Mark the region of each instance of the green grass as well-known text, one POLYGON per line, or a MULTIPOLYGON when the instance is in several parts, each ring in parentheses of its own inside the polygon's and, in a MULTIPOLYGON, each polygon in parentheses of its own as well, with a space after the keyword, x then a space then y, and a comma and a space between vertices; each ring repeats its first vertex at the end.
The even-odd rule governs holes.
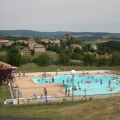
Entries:
MULTIPOLYGON (((35 58, 42 54, 41 52, 35 53, 34 56, 30 54, 32 53, 30 52, 27 48, 20 51, 24 54, 22 55, 25 56, 32 58, 30 59, 35 58)), ((53 60, 57 60, 58 58, 58 54, 56 52, 50 51, 46 51, 45 53, 49 55, 51 58, 51 55, 53 60)))
POLYGON ((41 67, 33 63, 29 63, 31 64, 26 64, 19 67, 18 70, 24 71, 27 72, 51 72, 55 71, 55 72, 59 69, 61 71, 71 71, 73 69, 78 71, 79 70, 113 70, 120 71, 120 66, 112 67, 106 67, 108 66, 101 67, 97 67, 91 66, 93 67, 88 67, 74 66, 65 66, 67 67, 63 66, 58 66, 54 65, 43 67, 41 67))
POLYGON ((55 120, 119 120, 120 118, 120 97, 115 97, 113 98, 103 99, 99 100, 95 100, 84 102, 85 101, 70 103, 72 102, 64 103, 53 104, 43 105, 39 105, 41 104, 35 105, 29 105, 9 106, 5 106, 1 107, 0 112, 0 116, 9 116, 22 117, 26 117, 43 118, 47 118, 55 120))
POLYGON ((82 43, 84 44, 91 44, 89 45, 94 44, 101 43, 103 41, 99 40, 87 40, 82 43))
POLYGON ((0 86, 0 101, 2 102, 7 99, 10 98, 10 94, 8 86, 0 86))

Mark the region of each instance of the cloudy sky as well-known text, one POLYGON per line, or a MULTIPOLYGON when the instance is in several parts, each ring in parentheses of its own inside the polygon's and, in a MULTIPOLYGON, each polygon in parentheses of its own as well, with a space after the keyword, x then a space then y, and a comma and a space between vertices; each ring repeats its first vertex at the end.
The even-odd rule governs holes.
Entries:
POLYGON ((83 32, 87 31, 92 32, 90 31, 96 32, 94 31, 101 32, 119 32, 120 34, 120 0, 0 0, 0 28, 1 30, 12 29, 12 30, 17 29, 25 29, 43 31, 76 31, 83 32))

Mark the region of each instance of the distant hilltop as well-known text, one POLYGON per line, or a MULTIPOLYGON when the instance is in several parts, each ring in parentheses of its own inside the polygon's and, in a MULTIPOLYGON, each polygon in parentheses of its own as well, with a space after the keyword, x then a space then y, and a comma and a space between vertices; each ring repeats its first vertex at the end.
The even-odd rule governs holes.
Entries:
POLYGON ((65 31, 49 32, 43 32, 28 30, 0 30, 0 36, 7 36, 22 37, 42 37, 40 38, 49 37, 59 37, 63 38, 67 33, 71 33, 73 36, 74 37, 78 37, 82 39, 96 39, 105 38, 103 39, 109 38, 116 39, 120 40, 120 33, 115 33, 99 32, 71 32, 65 31))

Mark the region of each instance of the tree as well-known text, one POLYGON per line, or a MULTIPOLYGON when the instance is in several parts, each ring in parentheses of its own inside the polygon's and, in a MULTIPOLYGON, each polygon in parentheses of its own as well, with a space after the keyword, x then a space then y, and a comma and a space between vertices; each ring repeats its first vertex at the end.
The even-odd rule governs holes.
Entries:
POLYGON ((70 56, 67 54, 63 53, 62 52, 59 56, 58 62, 62 65, 69 65, 70 63, 70 56))
POLYGON ((119 53, 113 53, 110 61, 110 65, 116 66, 114 65, 120 65, 120 57, 119 53))
POLYGON ((0 86, 5 85, 6 85, 11 81, 13 80, 12 69, 0 69, 0 86))
POLYGON ((90 66, 95 64, 96 62, 96 60, 94 56, 87 53, 87 54, 84 55, 83 62, 85 66, 90 66))
POLYGON ((13 76, 12 72, 13 70, 11 66, 12 65, 7 64, 3 62, 0 62, 0 86, 5 85, 6 85, 11 81, 13 80, 13 76))
POLYGON ((97 66, 105 66, 109 64, 109 60, 105 58, 98 58, 97 61, 97 66))
POLYGON ((31 50, 31 55, 34 56, 35 55, 35 51, 33 50, 31 50))
POLYGON ((21 55, 19 50, 14 46, 15 47, 11 46, 7 52, 8 63, 14 66, 19 66, 21 63, 21 55))
POLYGON ((39 55, 36 59, 35 62, 40 66, 46 66, 50 64, 52 60, 51 59, 49 56, 49 55, 42 53, 44 54, 39 55))

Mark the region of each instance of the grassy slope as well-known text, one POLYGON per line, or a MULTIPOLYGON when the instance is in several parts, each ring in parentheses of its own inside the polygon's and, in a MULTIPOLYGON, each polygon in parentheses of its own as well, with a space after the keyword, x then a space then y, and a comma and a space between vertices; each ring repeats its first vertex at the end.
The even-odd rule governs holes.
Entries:
POLYGON ((104 67, 106 66, 102 67, 88 67, 74 66, 65 66, 67 67, 63 66, 57 66, 51 65, 53 66, 40 67, 33 63, 31 64, 27 64, 21 66, 21 68, 20 66, 18 70, 29 72, 48 72, 57 71, 59 69, 61 71, 71 71, 72 69, 79 70, 115 70, 120 71, 120 66, 116 67, 118 66, 114 67, 104 67))
POLYGON ((0 110, 0 115, 8 116, 25 117, 36 117, 49 118, 55 120, 120 120, 120 97, 116 97, 114 98, 99 100, 95 100, 86 102, 82 102, 66 103, 46 105, 31 105, 13 106, 3 106, 0 110))
POLYGON ((10 98, 10 94, 8 86, 0 86, 0 101, 4 101, 5 99, 10 98))

